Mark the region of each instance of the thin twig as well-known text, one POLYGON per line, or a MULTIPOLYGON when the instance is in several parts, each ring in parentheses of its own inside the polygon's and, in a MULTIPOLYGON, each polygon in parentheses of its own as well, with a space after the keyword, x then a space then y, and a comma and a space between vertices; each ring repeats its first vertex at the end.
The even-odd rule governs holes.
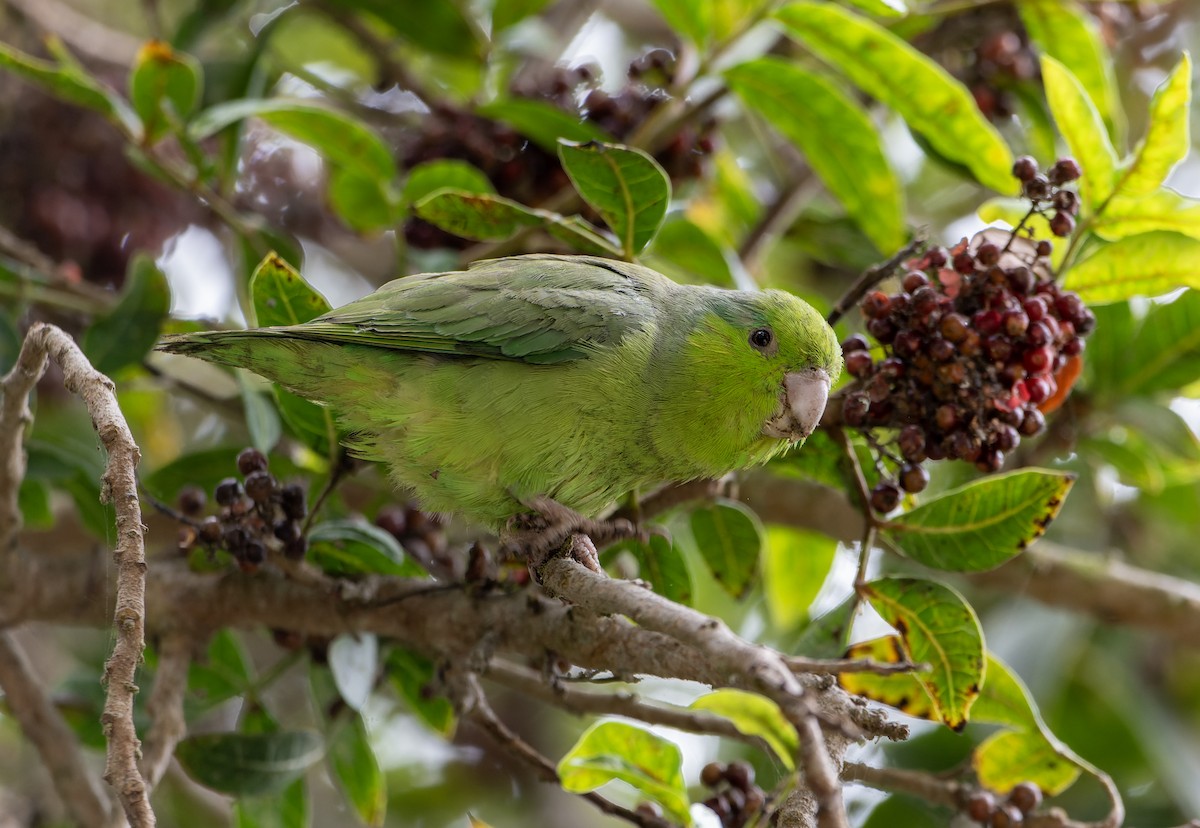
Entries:
POLYGON ((159 783, 168 767, 176 746, 186 734, 183 701, 187 685, 188 671, 193 654, 193 640, 186 635, 176 633, 165 636, 159 649, 159 659, 153 685, 147 701, 147 709, 152 721, 145 740, 141 766, 146 783, 152 790, 159 783))
POLYGON ((739 247, 738 255, 748 270, 755 270, 768 242, 791 226, 812 196, 821 186, 819 180, 809 170, 805 170, 778 192, 739 247))
POLYGON ((832 326, 870 290, 876 285, 894 273, 904 261, 917 253, 927 243, 923 233, 918 232, 912 241, 888 260, 873 266, 864 271, 839 299, 827 317, 827 322, 832 326))
POLYGON ((84 828, 108 828, 114 806, 105 796, 99 781, 88 771, 77 739, 40 684, 23 652, 9 632, 3 630, 0 634, 0 683, 8 710, 17 721, 27 739, 34 745, 47 769, 57 794, 73 819, 84 828))
POLYGON ((908 662, 886 663, 868 659, 815 659, 798 656, 785 655, 783 659, 790 669, 798 673, 824 674, 831 675, 846 673, 868 673, 880 675, 892 675, 929 670, 929 665, 908 662))
POLYGON ((144 531, 137 489, 136 468, 141 456, 118 404, 112 380, 95 370, 69 336, 55 326, 37 323, 28 332, 14 368, 0 383, 5 395, 0 413, 0 428, 15 421, 16 443, 7 447, 18 459, 9 456, 0 486, 0 525, 19 526, 19 517, 8 513, 16 495, 3 487, 19 485, 24 469, 19 442, 23 424, 29 421, 26 398, 51 358, 62 370, 64 386, 83 400, 109 458, 101 482, 101 499, 115 506, 117 537, 114 559, 117 567, 115 619, 116 643, 103 671, 108 693, 101 719, 108 745, 104 778, 116 790, 133 828, 155 825, 155 818, 149 804, 147 787, 136 765, 140 747, 133 721, 133 698, 138 689, 133 680, 144 649, 145 589, 144 531))
POLYGON ((365 23, 359 15, 347 11, 332 3, 326 2, 316 2, 314 7, 355 37, 378 64, 380 72, 380 81, 385 85, 394 84, 411 93, 427 104, 431 104, 439 99, 438 95, 431 93, 404 64, 395 58, 389 41, 380 36, 365 23))

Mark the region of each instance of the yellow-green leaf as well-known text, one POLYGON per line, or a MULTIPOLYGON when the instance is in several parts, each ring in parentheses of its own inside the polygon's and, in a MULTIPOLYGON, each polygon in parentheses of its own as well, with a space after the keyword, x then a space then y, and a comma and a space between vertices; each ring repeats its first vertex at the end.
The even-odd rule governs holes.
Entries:
POLYGON ((728 500, 721 500, 694 510, 689 518, 694 542, 714 577, 728 593, 737 598, 743 597, 749 589, 756 574, 763 541, 763 529, 756 515, 740 503, 728 500))
MULTIPOLYGON (((914 673, 883 675, 866 672, 839 673, 839 684, 848 692, 894 707, 908 715, 933 721, 938 721, 937 711, 930 695, 914 673)), ((845 653, 845 658, 860 660, 867 659, 882 663, 899 663, 905 659, 899 635, 888 635, 851 646, 845 653)))
POLYGON ((741 97, 745 105, 763 116, 804 154, 813 170, 882 253, 891 253, 907 241, 902 188, 883 151, 878 132, 861 106, 830 80, 781 58, 766 57, 734 66, 724 74, 729 85, 741 97))
POLYGON ((788 771, 795 770, 795 757, 799 748, 799 737, 794 727, 786 718, 776 703, 758 694, 732 689, 722 689, 698 698, 690 705, 691 709, 707 711, 729 719, 743 735, 760 737, 766 742, 788 771))
POLYGON ((172 117, 183 123, 193 112, 200 98, 202 82, 201 64, 193 56, 174 51, 167 42, 151 41, 143 45, 137 55, 129 83, 130 99, 143 124, 145 142, 152 143, 169 129, 172 117))
POLYGON ((955 730, 961 730, 984 682, 985 668, 983 634, 974 611, 959 594, 947 586, 931 581, 907 578, 885 578, 861 586, 861 593, 884 620, 897 630, 902 650, 910 662, 928 664, 932 668, 927 672, 914 674, 931 699, 937 719, 955 730))
POLYGON ((387 807, 387 789, 386 782, 371 744, 361 715, 356 715, 336 728, 329 745, 329 759, 334 778, 361 821, 368 826, 383 826, 386 817, 387 807))
POLYGON ((1168 188, 1163 187, 1148 195, 1132 198, 1118 194, 1109 201, 1102 212, 1093 218, 1091 228, 1096 235, 1106 240, 1113 241, 1140 234, 1156 231, 1172 231, 1200 240, 1200 200, 1184 196, 1168 188))
POLYGON ((841 71, 861 89, 895 110, 944 157, 965 166, 982 184, 1003 193, 1012 193, 1016 187, 1011 175, 1012 153, 993 125, 979 111, 970 92, 937 63, 883 27, 855 13, 832 4, 797 0, 776 11, 776 18, 818 56, 841 71))
POLYGON ((692 824, 687 793, 682 773, 682 756, 676 744, 642 728, 621 721, 601 721, 590 726, 560 762, 557 769, 562 787, 569 792, 580 793, 591 791, 613 780, 621 780, 631 785, 648 798, 658 803, 670 819, 687 826, 692 824))
POLYGON ((1169 232, 1155 232, 1125 238, 1103 247, 1087 259, 1074 266, 1067 272, 1064 285, 1067 289, 1076 291, 1085 302, 1099 304, 1120 301, 1136 295, 1155 296, 1164 294, 1183 286, 1200 287, 1200 240, 1169 232))
POLYGON ((1075 478, 1073 474, 1037 469, 1025 469, 980 479, 940 495, 903 514, 885 526, 883 535, 907 556, 928 566, 949 571, 982 571, 996 567, 1018 554, 1041 535, 1057 514, 1075 478))
POLYGON ((1110 134, 1119 139, 1119 131, 1115 129, 1123 117, 1118 94, 1112 58, 1108 54, 1095 19, 1076 0, 1020 0, 1018 10, 1031 40, 1040 52, 1055 59, 1065 66, 1076 76, 1096 107, 1110 134))
POLYGON ((837 541, 821 533, 777 525, 767 526, 765 550, 763 557, 763 587, 768 611, 775 627, 782 631, 791 631, 802 625, 808 618, 809 607, 824 583, 832 565, 837 548, 837 541))
POLYGON ((1191 64, 1189 55, 1185 52, 1177 66, 1155 92, 1151 101, 1149 124, 1146 135, 1140 143, 1127 165, 1120 171, 1116 191, 1125 196, 1134 197, 1149 194, 1161 186, 1170 172, 1186 155, 1190 146, 1189 117, 1191 97, 1191 64))
POLYGON ((1041 61, 1044 86, 1052 115, 1072 154, 1082 167, 1081 194, 1086 205, 1093 211, 1112 194, 1117 156, 1099 113, 1078 79, 1063 64, 1051 57, 1045 55, 1041 61))

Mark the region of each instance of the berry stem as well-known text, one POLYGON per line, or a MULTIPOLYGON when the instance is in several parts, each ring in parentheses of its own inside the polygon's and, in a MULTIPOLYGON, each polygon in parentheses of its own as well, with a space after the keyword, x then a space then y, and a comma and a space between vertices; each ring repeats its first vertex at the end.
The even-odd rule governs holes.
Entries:
POLYGON ((839 299, 827 317, 827 322, 832 326, 868 292, 880 282, 892 275, 902 264, 907 259, 915 255, 923 248, 927 241, 923 232, 918 232, 911 242, 886 261, 865 270, 839 299))
POLYGON ((839 427, 831 429, 831 435, 835 442, 839 444, 850 463, 856 487, 861 500, 865 527, 861 543, 859 560, 854 583, 855 591, 855 606, 851 613, 852 617, 857 610, 860 589, 866 582, 867 567, 871 549, 874 544, 876 532, 879 523, 870 505, 871 493, 857 455, 851 442, 843 429, 839 427))

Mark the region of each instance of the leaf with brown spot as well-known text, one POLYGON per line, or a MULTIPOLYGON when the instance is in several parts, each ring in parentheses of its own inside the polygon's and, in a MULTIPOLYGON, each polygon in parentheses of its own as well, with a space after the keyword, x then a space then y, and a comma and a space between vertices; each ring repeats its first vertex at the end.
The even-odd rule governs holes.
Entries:
MULTIPOLYGON (((914 717, 937 721, 937 716, 933 701, 914 673, 887 675, 880 675, 867 672, 839 673, 839 684, 848 692, 888 705, 914 717)), ((906 660, 898 635, 889 635, 852 645, 845 653, 846 659, 866 659, 889 664, 899 663, 906 660)))

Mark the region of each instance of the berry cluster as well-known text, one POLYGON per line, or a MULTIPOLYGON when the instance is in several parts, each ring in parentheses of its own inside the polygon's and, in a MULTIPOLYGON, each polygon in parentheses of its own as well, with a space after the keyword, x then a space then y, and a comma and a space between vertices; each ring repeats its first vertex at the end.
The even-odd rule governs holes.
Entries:
MULTIPOLYGON (((538 205, 570 183, 556 156, 505 124, 475 114, 446 103, 438 103, 404 142, 400 153, 405 169, 430 160, 450 158, 466 161, 481 169, 496 187, 498 194, 525 204, 538 205)), ((627 84, 615 95, 598 88, 599 69, 590 63, 571 68, 555 67, 524 73, 511 90, 512 96, 546 102, 602 129, 619 141, 628 139, 653 110, 671 99, 665 88, 673 80, 674 56, 665 49, 653 49, 630 63, 627 84)), ((675 182, 701 177, 703 159, 712 152, 715 121, 698 126, 686 125, 654 156, 675 182)), ((405 235, 413 247, 462 247, 467 243, 421 220, 410 220, 405 235)))
MULTIPOLYGON (((986 231, 970 243, 965 240, 951 250, 935 248, 909 263, 899 292, 871 291, 860 304, 868 332, 883 348, 878 359, 864 335, 852 335, 842 343, 847 372, 857 380, 842 397, 842 421, 863 431, 880 455, 897 467, 894 481, 885 475, 871 493, 871 506, 885 513, 898 505, 902 489, 915 494, 926 487, 929 477, 920 464, 926 459, 964 459, 986 472, 998 470, 1023 437, 1041 433, 1045 422, 1043 410, 1054 406, 1068 387, 1069 364, 1076 363, 1096 318, 1075 293, 1061 290, 1051 279, 1046 257, 1053 251, 1050 241, 1031 242, 1012 233, 1002 248, 986 231), (896 429, 894 452, 873 439, 874 428, 896 429)), ((1030 159, 1022 158, 1013 168, 1032 204, 1029 216, 1054 209, 1051 227, 1072 225, 1078 199, 1061 186, 1080 175, 1078 164, 1063 158, 1044 176, 1030 159)))
POLYGON ((702 769, 700 778, 702 784, 716 792, 706 800, 702 803, 720 818, 723 828, 741 828, 765 806, 764 792, 755 784, 753 767, 743 761, 735 761, 726 765, 716 762, 709 763, 702 769))
POLYGON ((405 506, 392 504, 382 507, 378 512, 374 521, 377 526, 392 535, 408 553, 429 572, 440 574, 455 574, 462 564, 448 553, 448 546, 441 519, 436 515, 424 512, 412 504, 405 506))
POLYGON ((307 514, 306 493, 298 484, 282 485, 269 473, 267 457, 258 449, 246 448, 237 456, 237 466, 243 480, 232 477, 222 480, 214 489, 213 498, 219 507, 216 515, 201 517, 207 504, 205 493, 197 487, 187 487, 181 491, 177 504, 185 525, 181 526, 179 548, 187 553, 199 543, 209 550, 223 549, 230 553, 244 572, 256 572, 265 561, 270 548, 280 549, 287 558, 299 561, 307 552, 307 540, 302 531, 301 522, 307 514))
POLYGON ((1042 798, 1041 790, 1031 782, 1023 782, 1013 787, 1004 803, 998 803, 992 793, 985 791, 979 791, 973 794, 966 800, 964 811, 970 819, 988 828, 1015 828, 1024 824, 1026 816, 1032 812, 1041 804, 1042 798))

